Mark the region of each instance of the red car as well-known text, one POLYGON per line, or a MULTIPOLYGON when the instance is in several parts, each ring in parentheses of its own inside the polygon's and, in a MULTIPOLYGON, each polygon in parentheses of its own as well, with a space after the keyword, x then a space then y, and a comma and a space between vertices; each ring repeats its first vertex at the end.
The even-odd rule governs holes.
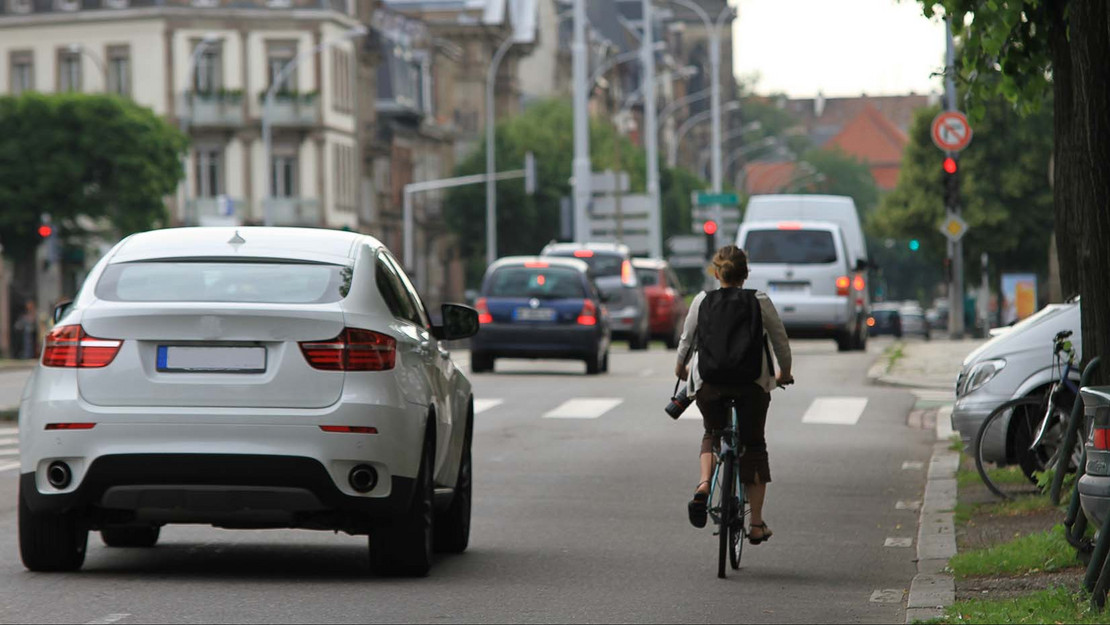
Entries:
POLYGON ((677 348, 688 309, 681 283, 669 263, 663 260, 637 258, 632 261, 638 280, 643 287, 649 310, 649 324, 652 338, 663 340, 668 348, 673 349, 677 348))

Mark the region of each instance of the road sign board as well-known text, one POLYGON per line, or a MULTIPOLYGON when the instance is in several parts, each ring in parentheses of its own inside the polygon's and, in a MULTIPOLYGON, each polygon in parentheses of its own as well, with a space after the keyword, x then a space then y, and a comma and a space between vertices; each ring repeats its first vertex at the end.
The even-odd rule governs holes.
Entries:
POLYGON ((707 206, 716 205, 735 206, 739 204, 739 198, 737 193, 721 193, 697 192, 695 196, 695 204, 698 206, 707 206))
POLYGON ((705 245, 705 235, 677 235, 670 237, 667 241, 667 245, 672 255, 694 255, 699 254, 704 255, 706 243, 705 245))
POLYGON ((953 243, 960 240, 966 233, 968 229, 968 224, 958 216, 952 213, 947 213, 946 217, 939 228, 942 233, 953 243))
POLYGON ((956 111, 944 111, 937 115, 932 122, 931 133, 935 145, 942 150, 952 152, 960 152, 968 146, 972 138, 972 132, 969 122, 963 113, 956 111))
POLYGON ((611 170, 607 170, 599 172, 593 172, 591 179, 591 187, 592 193, 596 194, 627 193, 630 189, 630 180, 628 172, 615 172, 611 170))

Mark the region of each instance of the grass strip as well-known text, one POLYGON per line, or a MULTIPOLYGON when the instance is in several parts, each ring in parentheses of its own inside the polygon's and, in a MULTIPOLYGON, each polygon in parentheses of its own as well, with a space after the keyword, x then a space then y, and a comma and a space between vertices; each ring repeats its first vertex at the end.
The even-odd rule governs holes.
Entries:
POLYGON ((1052 571, 1078 565, 1074 548, 1066 542, 1063 524, 1058 524, 1050 530, 1019 537, 1009 542, 995 545, 986 548, 966 551, 958 554, 949 561, 949 567, 957 578, 979 575, 1019 575, 1037 571, 1052 571))
POLYGON ((944 618, 930 622, 974 624, 1001 623, 1107 623, 1107 615, 1093 612, 1086 594, 1059 587, 1053 589, 1038 591, 1017 598, 997 599, 975 599, 956 602, 947 608, 944 618))

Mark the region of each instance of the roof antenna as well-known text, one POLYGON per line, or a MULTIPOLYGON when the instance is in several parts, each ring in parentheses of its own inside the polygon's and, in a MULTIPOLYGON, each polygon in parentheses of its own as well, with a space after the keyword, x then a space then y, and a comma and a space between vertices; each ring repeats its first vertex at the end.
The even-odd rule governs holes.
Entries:
POLYGON ((236 230, 234 236, 227 243, 234 246, 245 244, 246 241, 240 235, 238 230, 236 230))

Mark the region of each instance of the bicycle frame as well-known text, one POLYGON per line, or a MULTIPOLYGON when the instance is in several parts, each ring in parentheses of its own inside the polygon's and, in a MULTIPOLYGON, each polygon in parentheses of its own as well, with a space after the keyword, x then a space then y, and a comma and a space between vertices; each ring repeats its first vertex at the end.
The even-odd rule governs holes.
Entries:
POLYGON ((1052 418, 1055 412, 1057 395, 1062 386, 1078 397, 1079 388, 1070 378, 1071 373, 1077 370, 1074 366, 1075 354, 1069 341, 1058 341, 1054 351, 1054 356, 1059 363, 1061 352, 1066 353, 1068 357, 1059 380, 1052 384, 1046 397, 1047 401, 1044 414, 1039 424, 1037 432, 1029 448, 1030 451, 1034 451, 1042 445, 1044 437, 1052 422, 1052 418))
MULTIPOLYGON (((743 489, 743 484, 739 479, 738 460, 743 454, 743 448, 739 443, 738 425, 739 413, 738 407, 732 406, 731 426, 720 432, 720 449, 715 458, 715 466, 710 485, 708 501, 713 502, 719 488, 724 488, 720 481, 721 468, 727 454, 734 454, 734 478, 737 483, 736 496, 741 504, 740 510, 736 511, 736 518, 743 520, 744 516, 743 505, 746 499, 743 489)), ((709 507, 708 512, 710 517, 717 526, 723 525, 719 507, 709 507)))

